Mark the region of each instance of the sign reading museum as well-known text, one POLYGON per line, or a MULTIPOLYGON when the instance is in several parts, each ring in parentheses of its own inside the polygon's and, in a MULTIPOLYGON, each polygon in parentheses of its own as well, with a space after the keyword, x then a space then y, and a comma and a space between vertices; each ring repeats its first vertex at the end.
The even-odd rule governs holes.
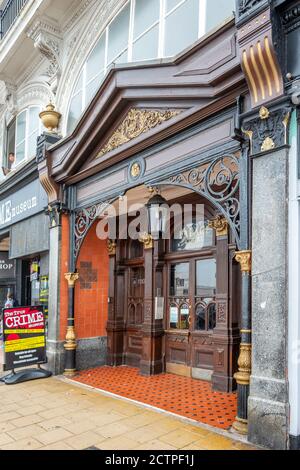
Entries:
POLYGON ((0 229, 6 228, 18 222, 34 215, 40 212, 42 212, 47 205, 47 196, 38 179, 36 180, 4 199, 0 203, 0 229))

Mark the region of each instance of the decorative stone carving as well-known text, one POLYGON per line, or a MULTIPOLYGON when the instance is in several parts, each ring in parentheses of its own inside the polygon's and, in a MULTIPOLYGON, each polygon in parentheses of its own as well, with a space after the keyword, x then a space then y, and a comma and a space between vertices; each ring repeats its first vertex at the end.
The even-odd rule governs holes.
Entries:
MULTIPOLYGON (((62 39, 60 30, 54 25, 47 20, 42 20, 37 21, 30 30, 27 31, 27 36, 32 39, 36 48, 47 58, 50 63, 51 68, 51 72, 56 79, 57 83, 59 81, 61 74, 61 49, 62 39)), ((57 84, 56 82, 55 87, 56 89, 57 84)))
POLYGON ((128 113, 123 121, 105 145, 98 154, 97 158, 101 157, 134 139, 156 127, 164 122, 176 117, 181 111, 177 110, 145 110, 133 108, 128 113))
POLYGON ((250 140, 251 146, 251 151, 252 155, 280 147, 288 143, 288 128, 290 117, 291 108, 284 107, 270 112, 267 108, 261 108, 259 115, 251 120, 244 121, 243 124, 242 131, 247 135, 250 140))
MULTIPOLYGON (((66 343, 65 341, 64 347, 66 351, 72 351, 76 350, 77 345, 76 341, 76 337, 75 330, 74 326, 70 326, 67 328, 66 339, 65 337, 66 343)), ((74 375, 72 374, 70 373, 70 375, 74 375)))

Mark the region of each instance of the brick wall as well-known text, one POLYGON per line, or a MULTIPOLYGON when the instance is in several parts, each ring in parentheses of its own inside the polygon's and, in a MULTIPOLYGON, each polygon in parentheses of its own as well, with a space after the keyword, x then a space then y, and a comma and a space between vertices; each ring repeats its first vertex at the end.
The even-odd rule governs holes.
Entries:
POLYGON ((89 338, 100 336, 106 336, 106 326, 108 314, 108 294, 109 272, 109 260, 106 241, 99 240, 96 235, 96 229, 97 223, 95 223, 90 230, 82 246, 76 266, 80 277, 76 284, 75 293, 75 315, 76 335, 78 339, 89 338))

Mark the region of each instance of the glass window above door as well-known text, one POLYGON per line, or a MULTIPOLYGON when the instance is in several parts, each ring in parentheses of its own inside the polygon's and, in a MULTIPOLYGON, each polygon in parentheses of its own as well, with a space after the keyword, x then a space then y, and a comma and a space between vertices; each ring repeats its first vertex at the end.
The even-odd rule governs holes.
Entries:
POLYGON ((235 9, 235 0, 129 0, 106 27, 87 60, 80 71, 78 81, 71 96, 67 129, 68 133, 73 131, 80 116, 95 94, 111 65, 119 63, 125 63, 171 57, 181 52, 232 15, 235 9))
POLYGON ((178 252, 181 251, 191 251, 200 250, 206 247, 213 246, 214 242, 214 232, 208 225, 210 221, 206 220, 200 222, 188 224, 181 230, 177 231, 179 232, 173 235, 176 237, 172 239, 172 251, 178 252))

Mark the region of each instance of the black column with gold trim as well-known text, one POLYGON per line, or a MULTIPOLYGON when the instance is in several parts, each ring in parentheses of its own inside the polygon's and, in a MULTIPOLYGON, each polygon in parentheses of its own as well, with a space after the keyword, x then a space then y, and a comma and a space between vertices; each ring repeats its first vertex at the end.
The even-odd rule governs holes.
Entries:
POLYGON ((80 278, 78 273, 66 273, 65 278, 68 283, 68 315, 67 330, 64 348, 66 352, 65 357, 65 368, 64 375, 69 376, 75 375, 76 371, 76 349, 77 347, 75 329, 75 306, 74 302, 75 288, 76 281, 80 278))
POLYGON ((248 435, 248 402, 250 387, 251 363, 252 340, 251 337, 251 315, 249 315, 250 307, 251 277, 251 270, 252 252, 249 250, 244 250, 236 253, 236 261, 240 263, 242 274, 242 307, 241 330, 241 338, 240 353, 238 361, 239 370, 234 377, 237 383, 238 391, 238 410, 236 419, 233 425, 233 429, 241 434, 248 435))

